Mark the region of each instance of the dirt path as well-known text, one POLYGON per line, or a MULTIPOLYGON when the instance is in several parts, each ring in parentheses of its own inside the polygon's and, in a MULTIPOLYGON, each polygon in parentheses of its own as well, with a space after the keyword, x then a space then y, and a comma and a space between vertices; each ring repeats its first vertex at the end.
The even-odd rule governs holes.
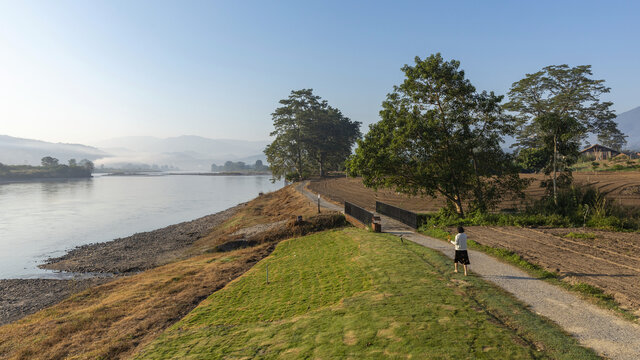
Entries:
MULTIPOLYGON (((601 355, 611 359, 636 360, 640 357, 640 326, 628 322, 605 310, 599 308, 562 289, 530 276, 526 273, 510 265, 504 263, 481 252, 470 250, 471 268, 474 273, 506 290, 531 307, 533 311, 552 320, 578 339, 582 345, 592 348, 601 355)), ((452 258, 453 254, 452 246, 443 241, 415 233, 411 228, 382 215, 382 228, 384 232, 393 234, 438 251, 452 258)), ((316 199, 316 195, 304 189, 303 183, 296 188, 312 200, 316 199)), ((332 210, 340 210, 341 206, 325 201, 320 204, 332 210)))

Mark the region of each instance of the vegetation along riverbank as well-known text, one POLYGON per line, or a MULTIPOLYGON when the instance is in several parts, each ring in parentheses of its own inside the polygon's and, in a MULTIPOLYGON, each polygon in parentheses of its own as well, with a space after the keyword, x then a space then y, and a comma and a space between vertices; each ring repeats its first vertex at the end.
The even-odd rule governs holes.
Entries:
POLYGON ((85 159, 78 162, 74 159, 70 159, 68 165, 60 164, 58 159, 47 156, 42 158, 41 162, 41 166, 19 165, 7 165, 0 163, 0 182, 6 182, 21 181, 39 179, 54 179, 77 178, 89 178, 94 168, 93 162, 85 159))
POLYGON ((184 249, 181 255, 165 264, 126 276, 75 294, 57 304, 0 328, 0 357, 5 358, 180 358, 187 353, 201 359, 208 356, 319 357, 344 356, 402 356, 458 352, 514 358, 597 358, 591 351, 583 348, 554 325, 534 314, 500 290, 475 277, 463 279, 450 273, 448 261, 441 255, 414 245, 404 245, 395 238, 345 227, 343 215, 335 213, 318 214, 314 204, 290 186, 276 192, 263 195, 236 209, 232 215, 184 249), (454 346, 455 333, 470 340, 454 346), (270 281, 266 284, 266 266, 270 269, 270 281), (220 342, 220 346, 201 346, 220 342))

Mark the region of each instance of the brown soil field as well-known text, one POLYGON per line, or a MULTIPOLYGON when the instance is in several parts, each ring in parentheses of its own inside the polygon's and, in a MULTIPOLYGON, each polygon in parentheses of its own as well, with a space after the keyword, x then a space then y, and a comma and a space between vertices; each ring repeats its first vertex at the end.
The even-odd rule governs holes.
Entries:
MULTIPOLYGON (((376 191, 364 187, 360 178, 352 178, 340 177, 321 180, 312 181, 309 187, 312 191, 320 193, 332 200, 341 204, 347 199, 356 205, 371 209, 375 209, 375 201, 383 202, 417 212, 430 212, 437 211, 445 205, 444 199, 440 197, 434 199, 430 197, 423 198, 406 196, 387 189, 381 189, 376 191)), ((632 172, 601 172, 595 173, 577 172, 573 174, 576 184, 592 186, 605 194, 609 200, 619 205, 628 206, 640 206, 640 172, 632 172)), ((531 183, 525 191, 525 200, 506 199, 499 205, 499 209, 521 208, 529 201, 538 199, 544 195, 545 189, 540 187, 540 183, 545 177, 540 174, 521 174, 523 178, 533 179, 531 183)))
MULTIPOLYGON (((607 293, 613 295, 620 304, 640 316, 640 233, 630 233, 614 232, 586 229, 537 229, 506 227, 472 227, 467 229, 470 238, 484 245, 509 249, 531 262, 539 265, 549 271, 558 272, 564 280, 572 283, 581 282, 601 288, 607 293), (588 232, 596 235, 595 239, 576 239, 563 237, 570 232, 588 232)), ((380 201, 409 210, 420 212, 438 211, 445 203, 440 199, 410 197, 387 190, 374 191, 363 186, 360 178, 334 178, 314 181, 309 184, 310 189, 335 202, 342 203, 346 200, 370 210, 375 210, 375 200, 380 201)), ((586 174, 585 172, 574 174, 577 182, 591 185, 607 194, 609 199, 623 205, 634 206, 640 205, 640 173, 636 172, 586 174)), ((523 175, 535 180, 526 192, 526 196, 530 199, 542 196, 545 190, 539 188, 540 175, 523 175)), ((513 203, 506 202, 502 207, 512 207, 513 203)))
POLYGON ((597 287, 612 295, 623 307, 640 314, 640 234, 612 232, 587 229, 537 229, 510 227, 479 227, 466 227, 469 238, 483 245, 508 249, 516 253, 529 262, 537 264, 550 271, 559 273, 562 279, 572 283, 586 283, 597 287), (564 236, 570 232, 595 234, 594 239, 568 238, 564 236))

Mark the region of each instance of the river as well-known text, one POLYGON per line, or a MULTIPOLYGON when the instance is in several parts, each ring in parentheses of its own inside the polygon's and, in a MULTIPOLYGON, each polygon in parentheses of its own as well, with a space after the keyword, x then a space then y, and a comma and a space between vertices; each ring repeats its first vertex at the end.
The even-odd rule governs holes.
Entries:
POLYGON ((282 182, 271 183, 270 176, 209 176, 187 175, 163 175, 159 176, 97 176, 87 179, 0 184, 0 278, 59 278, 65 276, 37 268, 48 257, 62 255, 68 250, 80 245, 107 241, 197 218, 223 210, 256 197, 258 193, 277 190, 283 186, 282 182))

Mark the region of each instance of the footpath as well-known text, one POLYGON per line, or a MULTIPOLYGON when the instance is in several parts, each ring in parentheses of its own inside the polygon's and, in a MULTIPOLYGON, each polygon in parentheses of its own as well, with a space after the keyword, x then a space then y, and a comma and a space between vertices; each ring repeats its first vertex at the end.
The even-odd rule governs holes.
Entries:
MULTIPOLYGON (((553 321, 578 340, 582 345, 593 349, 602 356, 614 360, 640 360, 640 327, 590 303, 563 289, 539 279, 533 278, 523 271, 479 251, 469 250, 471 272, 501 287, 529 306, 532 311, 553 321)), ((386 216, 381 215, 382 231, 438 251, 453 259, 453 246, 444 241, 417 233, 410 227, 386 216)), ((318 200, 317 195, 306 189, 307 181, 297 185, 296 189, 316 204, 318 200)), ((320 206, 326 209, 343 212, 344 208, 320 198, 320 206)))

